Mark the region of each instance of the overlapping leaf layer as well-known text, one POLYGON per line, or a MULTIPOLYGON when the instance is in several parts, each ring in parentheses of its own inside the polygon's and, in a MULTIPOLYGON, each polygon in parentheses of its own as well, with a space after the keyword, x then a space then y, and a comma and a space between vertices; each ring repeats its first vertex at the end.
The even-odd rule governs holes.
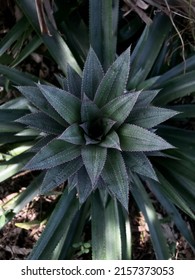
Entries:
POLYGON ((42 194, 49 192, 64 181, 69 180, 72 189, 71 182, 75 181, 80 203, 85 202, 88 197, 95 189, 104 187, 114 197, 128 210, 128 196, 132 172, 157 180, 157 176, 145 152, 157 151, 174 148, 159 136, 155 134, 152 128, 177 114, 177 112, 167 109, 159 108, 148 104, 147 99, 151 101, 157 95, 157 90, 128 92, 126 86, 130 70, 130 49, 128 49, 118 57, 105 73, 94 51, 90 48, 84 68, 82 78, 69 66, 68 74, 63 83, 67 90, 51 86, 38 84, 34 87, 18 87, 19 91, 36 107, 37 111, 18 119, 17 122, 24 124, 43 133, 43 137, 53 136, 51 141, 46 141, 46 145, 42 144, 36 150, 37 152, 26 165, 24 169, 37 170, 46 170, 46 174, 41 187, 42 194))

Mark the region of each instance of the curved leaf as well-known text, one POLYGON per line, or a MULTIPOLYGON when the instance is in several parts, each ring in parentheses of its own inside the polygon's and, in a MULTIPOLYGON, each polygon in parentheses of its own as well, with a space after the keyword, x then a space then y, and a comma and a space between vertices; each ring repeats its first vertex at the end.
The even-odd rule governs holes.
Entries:
POLYGON ((195 248, 195 241, 191 233, 188 228, 187 224, 186 223, 183 219, 181 215, 177 209, 171 201, 167 199, 166 195, 164 195, 162 191, 161 192, 162 186, 157 182, 155 182, 150 180, 147 185, 152 192, 157 198, 161 204, 165 209, 170 216, 173 221, 184 237, 190 245, 194 248, 195 248))

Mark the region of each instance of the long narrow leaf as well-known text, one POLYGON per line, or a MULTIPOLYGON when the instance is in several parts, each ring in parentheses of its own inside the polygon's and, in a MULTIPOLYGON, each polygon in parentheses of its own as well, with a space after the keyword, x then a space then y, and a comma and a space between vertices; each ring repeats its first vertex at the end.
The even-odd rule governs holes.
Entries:
POLYGON ((155 210, 147 193, 138 177, 134 176, 134 184, 132 184, 132 194, 135 200, 143 214, 145 218, 149 228, 151 236, 151 240, 153 244, 155 252, 157 259, 164 260, 169 259, 170 255, 168 249, 165 238, 162 233, 162 230, 157 216, 155 210))

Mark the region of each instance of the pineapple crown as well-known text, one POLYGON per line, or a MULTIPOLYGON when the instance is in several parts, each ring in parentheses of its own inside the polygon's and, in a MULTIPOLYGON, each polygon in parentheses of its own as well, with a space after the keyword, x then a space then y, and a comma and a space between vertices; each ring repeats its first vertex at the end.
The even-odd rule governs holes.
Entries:
POLYGON ((45 194, 62 183, 68 180, 69 191, 76 187, 80 203, 84 203, 93 191, 98 188, 105 188, 110 195, 114 197, 128 210, 128 196, 131 179, 131 172, 158 180, 152 165, 147 156, 147 152, 169 149, 174 147, 153 132, 152 128, 177 114, 175 111, 163 108, 159 108, 151 105, 152 101, 158 93, 158 90, 127 91, 126 87, 130 69, 130 52, 129 48, 117 58, 104 74, 101 64, 92 48, 90 48, 84 67, 82 78, 69 66, 67 70, 67 78, 58 78, 62 89, 50 85, 22 86, 17 87, 20 92, 36 107, 36 111, 21 118, 16 121, 41 131, 40 139, 35 145, 32 150, 35 154, 25 167, 25 169, 36 170, 45 170, 45 176, 41 188, 41 194, 45 194))

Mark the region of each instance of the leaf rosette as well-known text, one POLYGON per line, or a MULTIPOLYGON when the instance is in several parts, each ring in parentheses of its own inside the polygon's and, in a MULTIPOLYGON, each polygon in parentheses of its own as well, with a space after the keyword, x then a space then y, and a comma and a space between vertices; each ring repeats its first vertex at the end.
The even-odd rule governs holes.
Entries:
POLYGON ((157 180, 157 177, 150 161, 147 156, 147 152, 153 152, 173 148, 170 144, 156 134, 152 128, 177 114, 175 111, 163 108, 159 108, 151 105, 152 100, 158 94, 158 90, 127 92, 126 87, 130 69, 130 49, 128 49, 118 57, 105 73, 94 51, 90 48, 85 64, 82 78, 69 66, 66 78, 59 79, 62 89, 53 86, 37 84, 33 87, 22 86, 17 89, 37 108, 36 112, 26 115, 16 121, 40 131, 43 138, 34 147, 35 154, 25 167, 25 169, 36 170, 47 170, 41 188, 41 193, 44 195, 68 179, 68 186, 70 190, 76 187, 80 203, 84 202, 96 188, 106 188, 110 195, 115 197, 128 211, 128 196, 132 172, 157 180))

